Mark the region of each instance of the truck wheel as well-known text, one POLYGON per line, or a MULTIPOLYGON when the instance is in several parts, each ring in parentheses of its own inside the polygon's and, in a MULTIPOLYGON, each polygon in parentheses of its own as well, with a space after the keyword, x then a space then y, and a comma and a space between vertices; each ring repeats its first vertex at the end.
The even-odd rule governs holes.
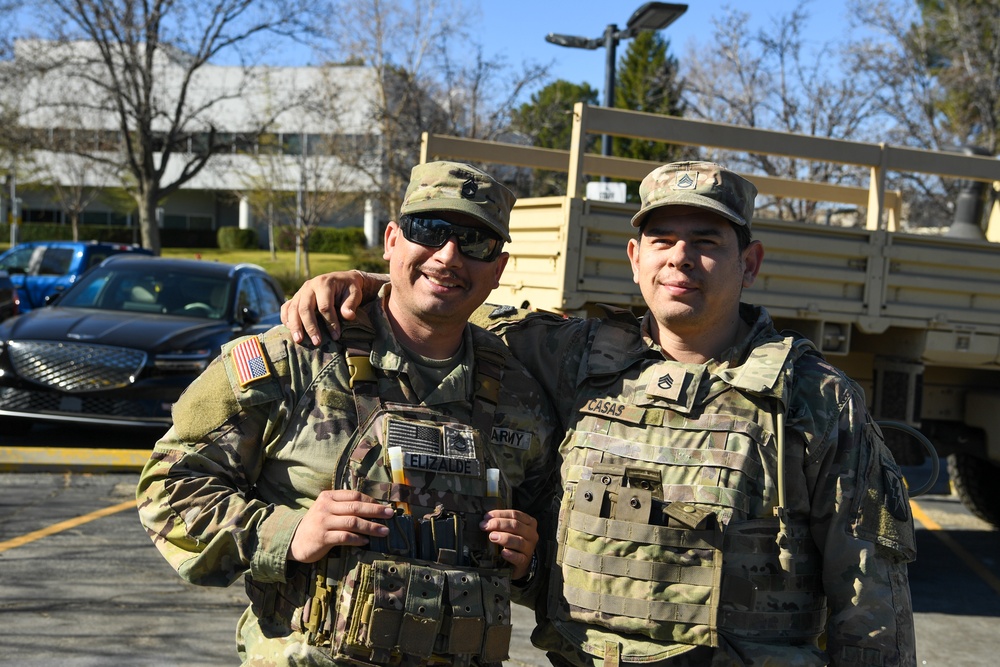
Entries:
POLYGON ((996 484, 1000 476, 1000 466, 980 458, 968 454, 956 453, 948 456, 948 470, 955 490, 964 506, 976 516, 1000 528, 1000 485, 996 484))

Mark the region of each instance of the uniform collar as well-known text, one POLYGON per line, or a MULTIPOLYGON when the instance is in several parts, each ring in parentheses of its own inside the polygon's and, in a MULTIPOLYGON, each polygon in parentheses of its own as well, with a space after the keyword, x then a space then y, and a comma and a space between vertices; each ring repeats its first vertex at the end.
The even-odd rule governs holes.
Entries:
POLYGON ((469 371, 475 367, 475 356, 471 328, 467 325, 463 331, 462 360, 451 373, 436 387, 424 386, 418 366, 395 337, 385 309, 392 286, 385 284, 379 294, 379 298, 367 307, 375 332, 370 360, 373 366, 390 374, 395 373, 406 377, 415 394, 423 397, 421 402, 426 405, 431 405, 459 400, 470 400, 472 396, 472 384, 469 380, 469 371))

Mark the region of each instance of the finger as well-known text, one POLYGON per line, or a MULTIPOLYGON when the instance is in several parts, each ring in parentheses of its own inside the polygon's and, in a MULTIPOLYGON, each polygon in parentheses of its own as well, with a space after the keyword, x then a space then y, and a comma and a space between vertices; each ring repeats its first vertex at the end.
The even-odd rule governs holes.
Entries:
POLYGON ((280 313, 281 321, 290 331, 294 342, 298 344, 302 342, 303 338, 303 333, 301 329, 298 316, 295 309, 296 303, 296 298, 294 297, 281 305, 280 313))
POLYGON ((355 535, 374 536, 386 537, 389 533, 389 528, 383 524, 367 520, 358 516, 331 516, 325 523, 325 528, 328 536, 340 533, 350 533, 355 535))
MULTIPOLYGON (((297 316, 301 323, 301 327, 314 345, 317 346, 321 344, 321 338, 316 316, 317 300, 314 292, 310 292, 299 297, 298 292, 295 298, 299 299, 296 311, 297 316)), ((300 290, 300 292, 306 289, 306 283, 300 290)))
POLYGON ((496 531, 513 533, 524 536, 537 535, 537 521, 529 515, 515 510, 494 510, 485 514, 483 520, 480 524, 480 528, 485 531, 496 531))

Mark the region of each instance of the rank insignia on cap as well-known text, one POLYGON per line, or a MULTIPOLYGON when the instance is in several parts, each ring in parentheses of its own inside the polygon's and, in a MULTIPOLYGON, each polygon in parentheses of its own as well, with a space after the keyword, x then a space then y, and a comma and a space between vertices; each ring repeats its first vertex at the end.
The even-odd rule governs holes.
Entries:
POLYGON ((231 354, 241 388, 253 382, 270 376, 270 371, 265 360, 259 339, 255 336, 243 341, 232 348, 231 354))
POLYGON ((670 188, 674 190, 695 190, 697 186, 698 173, 694 172, 678 172, 675 179, 674 183, 670 188))
POLYGON ((476 194, 478 190, 478 186, 474 179, 469 178, 462 184, 461 191, 462 197, 469 199, 473 198, 476 194))

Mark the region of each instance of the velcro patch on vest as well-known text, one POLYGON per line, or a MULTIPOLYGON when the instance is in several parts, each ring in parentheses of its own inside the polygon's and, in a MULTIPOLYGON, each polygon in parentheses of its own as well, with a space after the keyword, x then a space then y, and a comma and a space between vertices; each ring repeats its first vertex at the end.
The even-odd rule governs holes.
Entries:
POLYGON ((512 447, 521 450, 527 450, 531 444, 533 435, 531 432, 515 430, 514 429, 493 427, 491 437, 491 444, 512 447))
POLYGON ((634 424, 641 424, 645 413, 644 409, 636 406, 605 399, 591 399, 581 408, 580 412, 603 417, 609 417, 621 421, 634 424))
POLYGON ((406 470, 419 470, 427 472, 435 472, 480 477, 480 466, 478 461, 473 458, 456 457, 403 451, 403 465, 406 470))

